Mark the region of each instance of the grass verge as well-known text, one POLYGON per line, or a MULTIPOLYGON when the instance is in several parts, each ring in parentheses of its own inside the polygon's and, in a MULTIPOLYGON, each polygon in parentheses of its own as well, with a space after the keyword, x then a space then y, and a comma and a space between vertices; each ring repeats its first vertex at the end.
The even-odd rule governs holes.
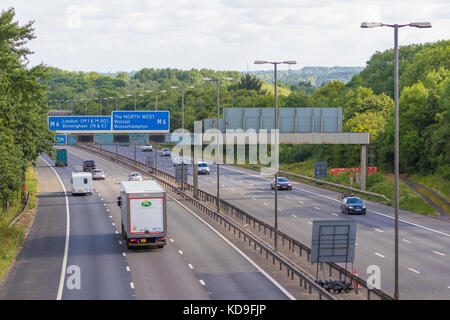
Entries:
POLYGON ((18 195, 12 202, 8 211, 6 212, 0 212, 0 280, 3 279, 6 272, 14 260, 30 225, 36 204, 36 196, 38 188, 38 183, 36 174, 34 168, 30 166, 26 173, 26 181, 27 189, 32 192, 32 196, 26 212, 19 221, 9 228, 8 225, 16 216, 22 212, 23 206, 21 203, 21 195, 19 190, 18 195))
POLYGON ((449 181, 442 176, 437 174, 425 176, 417 175, 412 175, 408 177, 411 180, 422 184, 434 190, 449 201, 450 201, 450 185, 449 181))

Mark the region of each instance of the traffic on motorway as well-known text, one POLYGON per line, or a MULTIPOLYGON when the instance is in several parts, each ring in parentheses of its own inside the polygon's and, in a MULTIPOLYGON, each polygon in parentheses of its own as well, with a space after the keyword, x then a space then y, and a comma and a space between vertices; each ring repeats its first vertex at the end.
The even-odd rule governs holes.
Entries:
MULTIPOLYGON (((388 292, 394 291, 392 266, 393 252, 392 244, 394 220, 392 207, 359 198, 351 194, 344 194, 310 185, 307 185, 287 179, 292 186, 292 190, 279 190, 278 213, 280 230, 307 244, 311 242, 311 227, 314 220, 354 219, 357 223, 356 259, 353 271, 357 270, 359 275, 375 267, 379 268, 384 284, 383 288, 388 292)), ((407 296, 420 299, 435 295, 445 295, 448 288, 440 281, 448 278, 448 254, 447 243, 449 234, 437 221, 401 211, 402 217, 400 223, 404 226, 400 246, 408 254, 402 258, 402 289, 407 296), (440 288, 436 293, 430 289, 430 283, 440 288), (419 255, 414 249, 418 246, 423 254, 419 255), (433 240, 422 242, 423 236, 433 240)), ((273 197, 274 181, 249 170, 229 165, 221 165, 221 174, 218 180, 216 176, 216 164, 205 159, 202 161, 209 162, 210 174, 199 179, 199 187, 212 193, 211 188, 219 183, 220 193, 225 200, 272 226, 274 222, 273 197)), ((158 169, 174 175, 174 166, 170 157, 160 157, 167 160, 157 162, 158 169)), ((134 158, 133 146, 119 147, 118 152, 125 157, 134 158)), ((189 166, 188 182, 193 183, 192 166, 189 166)), ((138 153, 135 158, 139 161, 145 162, 144 156, 138 153)), ((110 146, 109 151, 116 152, 115 146, 110 146)))

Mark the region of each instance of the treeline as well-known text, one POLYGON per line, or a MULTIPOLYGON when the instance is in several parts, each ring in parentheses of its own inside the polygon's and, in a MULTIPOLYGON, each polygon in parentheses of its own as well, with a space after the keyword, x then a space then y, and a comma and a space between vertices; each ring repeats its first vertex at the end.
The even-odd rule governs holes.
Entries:
MULTIPOLYGON (((427 174, 438 173, 446 179, 450 179, 450 56, 450 40, 427 44, 403 46, 399 50, 399 116, 400 172, 408 174, 427 174)), ((375 148, 372 155, 376 160, 374 164, 386 172, 393 172, 394 154, 394 110, 393 106, 394 84, 393 49, 375 53, 367 63, 367 67, 360 73, 354 76, 349 83, 333 82, 318 90, 313 96, 323 93, 322 97, 328 106, 333 105, 343 108, 345 131, 371 132, 371 145, 375 148)), ((359 162, 359 151, 357 147, 347 146, 289 146, 281 155, 281 159, 288 162, 302 161, 310 158, 326 160, 333 166, 357 166, 359 162)))
MULTIPOLYGON (((272 108, 274 103, 274 86, 251 75, 233 71, 163 69, 145 68, 134 73, 118 72, 113 76, 94 73, 70 72, 51 67, 49 77, 46 81, 48 102, 51 108, 72 108, 74 114, 108 114, 117 107, 120 110, 133 110, 136 100, 136 108, 151 110, 158 106, 158 110, 169 110, 171 114, 171 130, 181 128, 181 89, 171 89, 171 86, 195 86, 195 89, 185 89, 185 127, 192 132, 194 121, 217 116, 216 84, 212 81, 204 81, 203 77, 216 78, 232 77, 234 81, 222 81, 220 85, 220 109, 236 107, 246 108, 255 107, 272 108)), ((400 63, 400 168, 402 173, 431 173, 438 171, 449 176, 449 80, 449 40, 440 42, 399 47, 400 63)), ((370 132, 371 138, 370 158, 372 164, 387 172, 393 172, 393 49, 382 52, 376 52, 367 63, 367 67, 346 83, 338 80, 330 81, 319 88, 304 80, 291 84, 279 83, 278 98, 278 107, 340 107, 343 111, 343 131, 370 132)), ((281 146, 280 160, 286 164, 311 159, 328 161, 329 166, 340 167, 358 166, 360 162, 360 146, 344 145, 319 145, 297 146, 281 146)))
POLYGON ((38 79, 44 79, 47 75, 45 66, 39 65, 31 68, 27 67, 28 56, 32 53, 25 45, 29 40, 35 39, 31 22, 23 26, 13 21, 15 14, 13 9, 1 11, 0 16, 0 200, 3 210, 7 208, 8 203, 20 189, 25 177, 25 169, 35 161, 41 152, 50 152, 53 141, 52 133, 48 130, 45 89, 38 79))
MULTIPOLYGON (((297 84, 301 82, 309 83, 313 86, 320 87, 329 82, 337 80, 346 83, 356 74, 360 73, 365 68, 359 67, 345 67, 341 66, 329 67, 323 67, 317 66, 315 67, 304 67, 299 70, 279 70, 277 73, 277 81, 284 84, 297 84)), ((274 83, 274 76, 273 71, 251 71, 246 73, 254 76, 259 79, 268 83, 274 83)))

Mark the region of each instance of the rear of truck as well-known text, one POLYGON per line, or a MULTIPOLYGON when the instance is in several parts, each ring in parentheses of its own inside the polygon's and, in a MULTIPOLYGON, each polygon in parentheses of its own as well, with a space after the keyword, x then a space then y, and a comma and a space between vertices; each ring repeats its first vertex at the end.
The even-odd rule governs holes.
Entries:
POLYGON ((166 192, 159 185, 156 181, 147 180, 143 181, 127 181, 121 182, 121 195, 119 200, 121 208, 122 234, 128 248, 149 247, 163 248, 166 243, 167 228, 166 203, 166 192))
POLYGON ((67 166, 67 150, 65 149, 57 149, 56 152, 56 157, 55 166, 67 166))

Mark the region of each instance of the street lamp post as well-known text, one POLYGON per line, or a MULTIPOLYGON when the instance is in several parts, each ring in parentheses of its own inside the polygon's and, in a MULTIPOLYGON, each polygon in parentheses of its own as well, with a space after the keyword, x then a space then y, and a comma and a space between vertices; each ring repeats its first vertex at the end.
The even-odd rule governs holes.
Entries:
MULTIPOLYGON (((296 64, 296 61, 282 61, 278 62, 260 61, 255 61, 254 64, 274 64, 274 99, 275 107, 274 105, 275 121, 275 133, 278 137, 279 123, 278 119, 277 98, 277 64, 287 64, 289 65, 296 64)), ((277 251, 278 226, 278 179, 278 144, 276 147, 276 153, 275 158, 276 164, 276 168, 274 176, 275 201, 274 209, 275 211, 275 224, 274 229, 275 227, 274 244, 274 250, 277 251)), ((276 139, 275 143, 278 143, 278 139, 276 139)))
POLYGON ((398 24, 388 24, 373 22, 363 22, 360 28, 370 28, 386 26, 394 28, 394 98, 395 102, 394 117, 395 128, 394 139, 395 139, 394 146, 394 157, 395 179, 395 233, 394 237, 395 245, 395 286, 394 299, 399 300, 399 287, 398 283, 399 277, 399 252, 398 239, 399 235, 398 228, 399 198, 399 115, 398 100, 399 96, 398 89, 399 91, 398 80, 399 76, 398 65, 398 29, 407 26, 421 28, 431 28, 431 23, 427 22, 419 22, 400 25, 398 24))
MULTIPOLYGON (((181 114, 182 122, 181 120, 182 126, 182 131, 184 135, 184 87, 183 85, 179 88, 181 88, 181 102, 182 106, 181 110, 181 114)), ((182 161, 181 165, 182 169, 181 174, 182 177, 181 182, 181 189, 183 192, 184 188, 184 148, 182 148, 181 151, 181 157, 182 161)), ((171 86, 172 89, 176 89, 180 87, 177 86, 171 86)), ((189 86, 186 88, 194 88, 194 86, 189 86)), ((195 176, 195 171, 194 174, 195 176)))
POLYGON ((217 211, 219 214, 220 210, 220 195, 219 186, 220 188, 219 181, 219 173, 220 175, 219 168, 219 129, 220 131, 219 124, 219 108, 220 110, 219 103, 219 86, 221 81, 224 80, 232 81, 234 79, 230 77, 226 77, 228 78, 203 78, 204 81, 215 81, 217 86, 217 122, 216 126, 217 132, 216 138, 217 142, 216 155, 216 165, 217 185, 217 211))

